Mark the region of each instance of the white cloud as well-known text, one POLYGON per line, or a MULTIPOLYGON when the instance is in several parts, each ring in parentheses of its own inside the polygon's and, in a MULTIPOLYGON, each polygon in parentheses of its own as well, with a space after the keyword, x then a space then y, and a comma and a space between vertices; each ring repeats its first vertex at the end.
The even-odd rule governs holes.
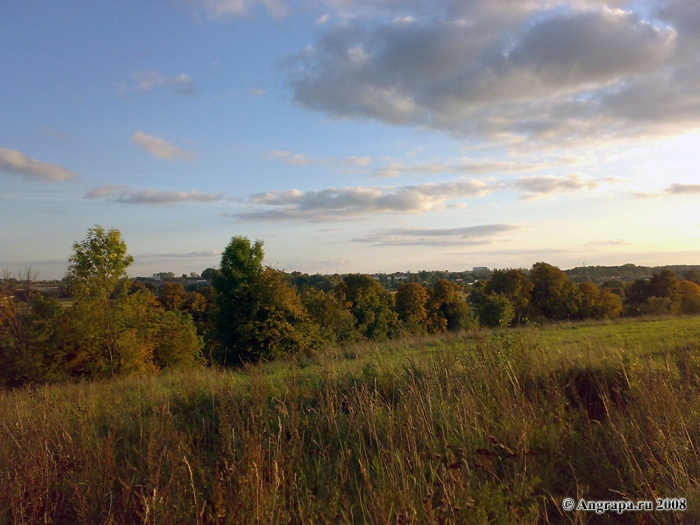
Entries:
POLYGON ((134 145, 150 153, 159 159, 174 160, 191 160, 195 157, 192 152, 184 150, 160 137, 146 134, 140 131, 138 131, 132 135, 131 140, 134 145))
POLYGON ((367 235, 353 239, 354 242, 371 243, 375 245, 390 246, 409 245, 444 246, 484 245, 490 244, 495 237, 508 233, 512 233, 522 229, 521 225, 507 224, 491 224, 456 228, 445 228, 431 229, 427 228, 411 229, 407 228, 391 229, 381 229, 367 235))
POLYGON ((374 12, 395 12, 394 21, 359 16, 328 21, 314 45, 288 60, 288 77, 297 105, 343 118, 369 118, 392 124, 426 127, 448 131, 458 137, 512 145, 544 146, 607 143, 616 138, 629 139, 684 132, 699 125, 700 112, 700 57, 688 51, 690 34, 700 37, 700 31, 683 22, 686 12, 700 20, 700 10, 678 1, 665 2, 667 9, 659 11, 668 23, 659 23, 657 15, 628 2, 584 0, 573 1, 477 0, 466 2, 456 0, 359 2, 338 0, 331 3, 340 11, 361 8, 374 12))
POLYGON ((421 213, 440 206, 449 201, 463 198, 484 196, 503 186, 499 184, 490 185, 482 181, 465 180, 459 181, 396 187, 358 187, 330 188, 318 191, 302 192, 296 189, 288 191, 273 191, 251 195, 248 200, 251 204, 262 209, 242 213, 236 216, 244 220, 296 220, 317 221, 349 219, 368 214, 387 213, 421 213))
POLYGON ((197 91, 194 81, 190 76, 184 73, 171 77, 163 75, 156 70, 144 72, 140 71, 133 74, 129 83, 123 83, 118 86, 117 91, 118 94, 131 93, 144 93, 156 89, 165 88, 181 96, 195 95, 197 91))
POLYGON ((134 204, 143 204, 168 205, 185 202, 212 202, 219 201, 223 198, 223 194, 204 193, 193 190, 187 192, 179 191, 164 191, 149 189, 145 189, 141 190, 119 185, 97 187, 92 190, 84 197, 88 199, 103 199, 121 203, 134 204))
POLYGON ((0 171, 12 175, 18 175, 29 181, 50 182, 60 182, 72 180, 76 178, 77 174, 73 171, 59 165, 43 162, 29 157, 16 150, 0 147, 0 171))
POLYGON ((595 179, 581 174, 573 173, 564 176, 546 175, 538 175, 519 178, 511 184, 511 187, 517 191, 521 192, 521 198, 527 199, 531 199, 556 193, 569 192, 583 190, 595 190, 604 182, 617 182, 614 178, 595 179))
POLYGON ((467 175, 492 174, 507 174, 537 171, 559 165, 566 165, 571 163, 570 159, 561 159, 545 162, 513 161, 508 160, 463 158, 452 161, 437 161, 418 164, 405 164, 401 161, 393 160, 374 171, 374 176, 382 178, 395 177, 410 173, 426 175, 434 175, 446 173, 459 173, 467 175))

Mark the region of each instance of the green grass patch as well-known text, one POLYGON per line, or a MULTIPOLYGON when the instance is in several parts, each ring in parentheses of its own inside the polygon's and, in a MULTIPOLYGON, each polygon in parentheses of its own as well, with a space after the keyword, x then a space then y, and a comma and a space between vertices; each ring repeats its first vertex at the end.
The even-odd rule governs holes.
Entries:
POLYGON ((700 519, 700 318, 670 318, 602 323, 563 324, 513 330, 488 331, 324 350, 314 355, 231 371, 207 370, 51 386, 0 393, 0 523, 510 523, 699 523, 700 519), (561 501, 565 497, 607 500, 685 497, 689 508, 684 512, 604 514, 561 511, 561 501))

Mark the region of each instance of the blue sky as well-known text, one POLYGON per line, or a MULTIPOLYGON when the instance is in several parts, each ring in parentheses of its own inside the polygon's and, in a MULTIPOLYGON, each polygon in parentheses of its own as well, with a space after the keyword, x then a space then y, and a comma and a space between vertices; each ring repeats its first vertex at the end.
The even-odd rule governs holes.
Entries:
POLYGON ((347 273, 429 269, 464 270, 474 266, 527 267, 539 260, 565 267, 587 264, 699 264, 700 256, 699 174, 700 116, 700 5, 687 1, 536 0, 260 0, 46 1, 0 3, 0 265, 14 271, 31 264, 44 279, 63 276, 72 247, 94 224, 120 229, 135 260, 131 275, 149 275, 155 271, 196 272, 218 264, 219 254, 234 234, 264 240, 267 264, 290 271, 347 273))

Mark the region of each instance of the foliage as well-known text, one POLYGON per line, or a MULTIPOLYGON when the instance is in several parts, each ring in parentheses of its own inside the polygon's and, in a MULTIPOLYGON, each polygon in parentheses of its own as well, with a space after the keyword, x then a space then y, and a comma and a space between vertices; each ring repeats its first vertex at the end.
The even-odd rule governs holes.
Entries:
POLYGON ((410 334, 421 334, 427 332, 427 326, 428 314, 427 305, 429 297, 429 292, 421 285, 417 283, 402 283, 399 288, 394 298, 396 311, 406 331, 410 334))
POLYGON ((314 330, 296 289, 290 286, 282 272, 270 268, 264 269, 262 264, 264 255, 262 241, 257 241, 251 246, 249 239, 235 236, 222 254, 220 272, 214 275, 213 284, 215 292, 217 335, 220 345, 216 350, 215 360, 224 365, 235 365, 246 362, 270 359, 310 350, 316 343, 313 336, 314 330))
POLYGON ((581 303, 581 297, 577 286, 569 280, 566 274, 558 268, 543 262, 533 264, 530 277, 533 284, 532 295, 532 303, 536 313, 552 320, 564 320, 574 318, 578 313, 581 303))
POLYGON ((74 293, 82 297, 92 296, 109 297, 120 289, 125 282, 126 270, 133 262, 133 257, 127 254, 127 247, 118 230, 112 229, 105 231, 100 225, 89 229, 86 238, 82 241, 74 243, 73 248, 74 252, 68 259, 71 264, 68 269, 67 277, 75 289, 74 293))
POLYGON ((499 327, 503 328, 508 326, 515 318, 515 308, 512 301, 505 295, 492 292, 485 297, 479 309, 479 322, 481 326, 490 327, 499 327))
POLYGON ((26 303, 19 302, 13 297, 0 294, 0 385, 15 387, 24 384, 63 379, 64 375, 60 341, 64 327, 62 320, 62 307, 55 299, 47 298, 40 294, 34 294, 30 302, 26 303))
POLYGON ((397 329, 398 316, 393 309, 393 297, 375 280, 369 276, 360 274, 352 274, 345 277, 342 282, 334 289, 338 297, 349 304, 349 309, 355 319, 355 328, 362 337, 371 340, 384 340, 394 335, 397 329))
POLYGON ((623 310, 623 302, 621 297, 613 290, 602 288, 599 291, 599 295, 597 303, 597 307, 593 311, 593 318, 598 319, 613 319, 619 317, 623 310))
POLYGON ((528 308, 530 304, 533 285, 523 270, 517 269, 510 269, 508 270, 495 270, 492 275, 492 279, 488 281, 484 289, 484 294, 489 294, 493 293, 502 295, 509 299, 514 310, 514 319, 518 325, 526 321, 528 308))
POLYGON ((619 317, 622 311, 622 302, 619 296, 608 288, 598 288, 595 284, 588 282, 583 282, 578 285, 581 301, 578 315, 582 319, 610 319, 619 317))
POLYGON ((679 287, 681 298, 680 312, 684 314, 700 314, 700 286, 694 282, 689 280, 679 281, 679 287))
POLYGON ((338 297, 338 294, 332 291, 327 292, 320 289, 310 288, 303 292, 301 298, 303 304, 314 323, 318 328, 321 339, 328 344, 333 345, 358 341, 359 334, 355 328, 355 318, 349 309, 350 304, 338 297))
POLYGON ((636 279, 629 288, 627 292, 627 310, 629 315, 643 314, 647 315, 668 314, 676 314, 680 312, 682 300, 680 284, 674 273, 669 270, 664 270, 659 273, 654 273, 650 280, 636 279))
POLYGON ((629 263, 619 266, 586 266, 573 268, 565 271, 570 280, 576 283, 590 281, 595 283, 599 283, 613 279, 629 281, 638 278, 646 278, 654 273, 658 273, 664 270, 668 270, 674 273, 677 277, 692 280, 685 276, 691 272, 700 272, 700 265, 672 265, 652 267, 644 266, 639 266, 629 263))
POLYGON ((681 294, 679 282, 674 273, 669 270, 664 270, 657 274, 653 274, 648 284, 647 291, 648 297, 652 297, 665 298, 669 299, 669 313, 679 313, 681 304, 681 294))
POLYGON ((695 284, 700 285, 700 269, 695 269, 693 270, 689 270, 685 272, 684 272, 683 276, 684 280, 690 281, 694 283, 695 284))
POLYGON ((319 274, 309 275, 296 271, 286 275, 292 285, 296 287, 301 293, 311 289, 321 290, 325 292, 328 292, 343 281, 338 274, 332 275, 323 275, 319 274))
POLYGON ((428 300, 428 310, 429 322, 428 329, 430 333, 441 333, 446 331, 455 332, 467 329, 469 326, 469 315, 468 306, 461 296, 463 288, 458 284, 442 279, 435 284, 428 300))
POLYGON ((77 376, 90 377, 137 374, 169 367, 192 367, 199 358, 201 344, 190 317, 165 311, 149 290, 141 287, 130 293, 131 283, 126 277, 126 270, 132 260, 118 230, 107 231, 97 226, 89 229, 85 240, 75 243, 68 274, 73 290, 73 301, 70 308, 64 308, 55 300, 34 293, 26 303, 9 296, 0 296, 0 383, 11 386, 57 381, 77 376))

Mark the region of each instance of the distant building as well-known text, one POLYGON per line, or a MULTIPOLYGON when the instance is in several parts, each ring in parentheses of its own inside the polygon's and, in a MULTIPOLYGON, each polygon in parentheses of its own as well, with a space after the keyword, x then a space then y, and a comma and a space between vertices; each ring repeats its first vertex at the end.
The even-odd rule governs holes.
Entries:
POLYGON ((489 271, 489 269, 488 267, 484 267, 478 266, 480 267, 475 267, 473 268, 473 272, 480 272, 489 271))

